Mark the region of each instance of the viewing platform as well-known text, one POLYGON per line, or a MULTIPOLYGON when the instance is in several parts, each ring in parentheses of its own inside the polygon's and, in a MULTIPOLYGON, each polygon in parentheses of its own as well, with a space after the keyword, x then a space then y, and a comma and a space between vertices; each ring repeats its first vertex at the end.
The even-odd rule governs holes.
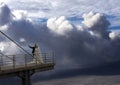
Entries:
POLYGON ((17 46, 24 52, 27 54, 22 54, 8 55, 4 55, 1 51, 0 55, 1 53, 0 58, 0 77, 5 76, 17 76, 21 78, 22 80, 22 85, 31 85, 30 80, 31 80, 30 77, 36 72, 38 72, 50 70, 54 69, 55 64, 54 59, 54 54, 53 52, 43 53, 41 52, 39 47, 38 44, 35 44, 35 46, 30 46, 29 44, 29 46, 32 50, 32 54, 31 54, 26 50, 18 43, 15 41, 8 35, 1 31, 0 32, 1 34, 9 40, 11 41, 17 46))
POLYGON ((55 64, 54 57, 54 53, 42 53, 40 54, 41 58, 41 61, 36 60, 38 59, 32 59, 34 58, 27 54, 10 55, 1 55, 0 58, 0 77, 5 76, 17 76, 21 78, 22 80, 22 85, 30 85, 30 76, 34 74, 36 72, 38 72, 50 70, 54 69, 55 64))

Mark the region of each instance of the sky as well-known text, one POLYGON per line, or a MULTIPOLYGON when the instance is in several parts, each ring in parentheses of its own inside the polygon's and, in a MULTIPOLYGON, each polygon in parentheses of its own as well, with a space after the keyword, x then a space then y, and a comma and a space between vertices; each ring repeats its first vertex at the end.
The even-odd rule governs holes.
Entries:
POLYGON ((81 16, 85 13, 89 13, 91 11, 105 14, 108 18, 109 20, 110 18, 110 22, 112 22, 111 26, 119 26, 119 22, 118 21, 120 16, 119 14, 120 6, 119 8, 120 2, 117 0, 98 0, 100 1, 96 0, 73 0, 75 1, 71 0, 43 0, 45 1, 41 0, 18 0, 20 1, 14 0, 2 0, 1 2, 3 1, 4 2, 9 6, 11 10, 17 11, 21 10, 25 11, 25 14, 26 12, 28 17, 33 17, 33 18, 38 20, 38 18, 47 19, 51 17, 55 17, 66 16, 67 18, 71 18, 72 21, 74 21, 78 20, 77 24, 78 22, 79 24, 79 19, 81 19, 81 16))
MULTIPOLYGON (((120 2, 117 0, 83 0, 18 0, 1 0, 0 3, 0 28, 1 30, 9 35, 15 40, 23 47, 29 51, 28 44, 32 44, 37 43, 39 44, 42 50, 46 49, 50 50, 55 51, 56 55, 57 55, 56 60, 59 66, 62 68, 67 66, 71 68, 72 67, 67 65, 73 65, 73 67, 87 67, 114 61, 116 61, 120 60, 119 53, 120 48, 118 43, 120 42, 119 38, 120 18, 120 11, 119 13, 120 8, 120 6, 119 8, 120 2)), ((22 52, 14 44, 2 36, 1 35, 0 44, 0 50, 5 54, 13 54, 18 52, 22 52), (11 49, 7 48, 12 48, 12 51, 11 49)))
MULTIPOLYGON (((57 75, 57 72, 62 74, 62 73, 61 69, 67 72, 69 69, 73 69, 73 74, 76 73, 74 69, 78 68, 83 68, 92 67, 100 65, 107 64, 113 62, 120 61, 120 26, 120 1, 118 0, 0 0, 0 30, 8 35, 14 40, 20 44, 23 48, 29 52, 31 52, 31 49, 27 46, 30 45, 34 45, 36 42, 40 47, 42 52, 47 51, 51 51, 55 52, 55 60, 56 64, 55 68, 53 72, 47 73, 50 75, 57 75)), ((1 33, 0 35, 0 52, 6 55, 21 54, 25 53, 13 43, 9 40, 5 38, 1 33)))

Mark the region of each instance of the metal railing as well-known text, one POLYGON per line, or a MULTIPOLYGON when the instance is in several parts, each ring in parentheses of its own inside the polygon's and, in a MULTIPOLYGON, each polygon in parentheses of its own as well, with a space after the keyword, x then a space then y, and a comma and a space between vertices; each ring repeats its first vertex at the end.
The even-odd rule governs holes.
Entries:
POLYGON ((43 53, 39 54, 40 60, 37 60, 37 58, 34 58, 27 54, 23 54, 11 55, 6 55, 2 56, 4 55, 0 56, 0 71, 4 70, 15 69, 23 67, 33 66, 37 65, 41 65, 45 64, 43 65, 47 64, 54 63, 54 53, 52 52, 50 53, 43 53))

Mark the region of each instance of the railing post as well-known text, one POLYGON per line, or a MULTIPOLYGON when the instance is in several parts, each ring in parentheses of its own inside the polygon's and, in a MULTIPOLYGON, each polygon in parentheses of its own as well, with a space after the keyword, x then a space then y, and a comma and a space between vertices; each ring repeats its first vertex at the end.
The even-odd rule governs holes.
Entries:
POLYGON ((54 56, 55 58, 55 55, 53 51, 52 54, 52 60, 53 62, 51 63, 55 63, 54 56))
POLYGON ((34 57, 35 60, 37 66, 38 63, 37 56, 35 52, 34 57))
POLYGON ((0 56, 0 70, 1 72, 2 64, 2 56, 0 56))
POLYGON ((25 67, 27 67, 27 54, 25 54, 25 67))
POLYGON ((3 56, 1 56, 1 71, 3 66, 4 65, 3 62, 3 56))
POLYGON ((13 69, 15 69, 15 55, 13 55, 13 69))
POLYGON ((47 61, 46 57, 46 53, 44 53, 45 61, 45 65, 47 62, 46 59, 47 61))

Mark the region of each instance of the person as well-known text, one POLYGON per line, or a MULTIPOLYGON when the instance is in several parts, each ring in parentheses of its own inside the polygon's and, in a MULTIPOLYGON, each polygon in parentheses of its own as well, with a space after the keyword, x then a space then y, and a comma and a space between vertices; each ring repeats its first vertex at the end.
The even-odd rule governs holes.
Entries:
POLYGON ((30 45, 28 46, 32 49, 32 53, 34 57, 35 55, 35 49, 39 48, 38 47, 38 45, 36 43, 35 46, 30 46, 30 45))
POLYGON ((32 50, 32 54, 34 58, 33 61, 36 61, 38 63, 42 63, 43 62, 42 57, 39 46, 36 44, 34 46, 30 46, 29 44, 29 46, 32 50))

